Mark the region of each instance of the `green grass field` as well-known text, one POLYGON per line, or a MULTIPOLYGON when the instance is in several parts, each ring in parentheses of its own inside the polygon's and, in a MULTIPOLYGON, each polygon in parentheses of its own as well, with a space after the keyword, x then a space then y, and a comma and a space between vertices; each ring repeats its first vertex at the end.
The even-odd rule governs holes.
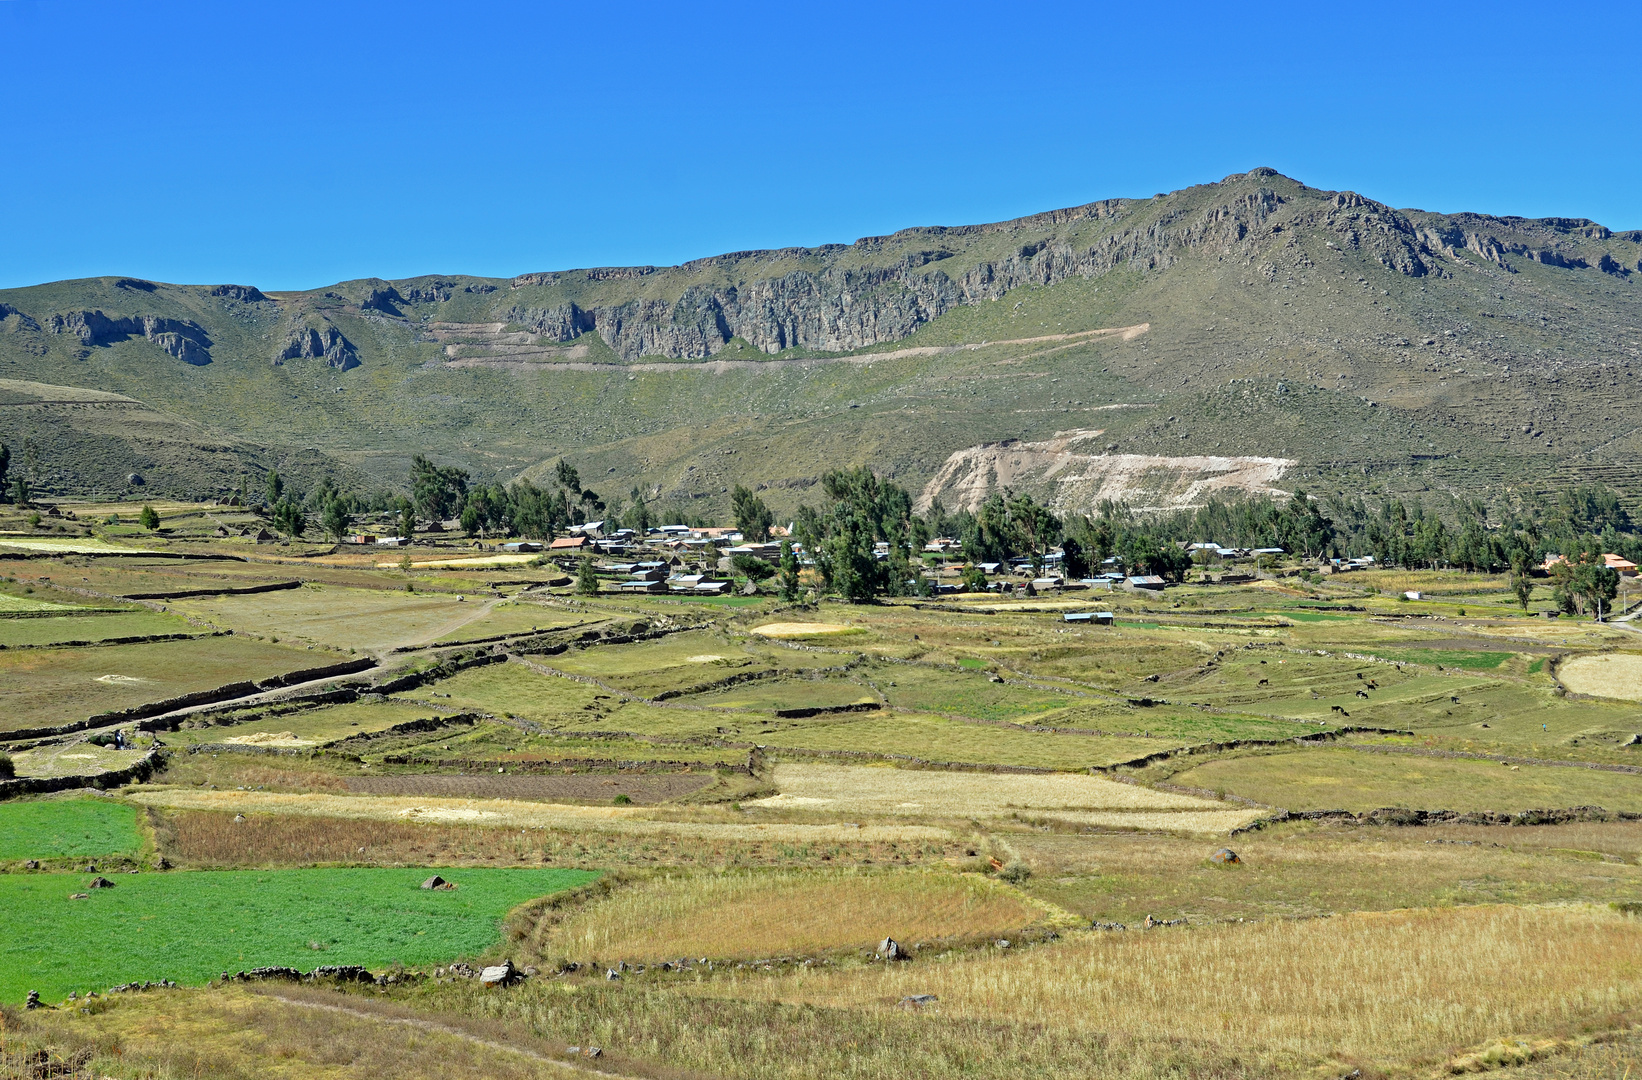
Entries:
POLYGON ((0 644, 8 647, 50 645, 74 641, 102 641, 115 638, 195 633, 205 632, 174 616, 144 610, 101 614, 66 614, 60 617, 15 619, 0 619, 0 644))
POLYGON ((128 854, 136 852, 140 845, 135 808, 125 804, 96 799, 72 798, 0 803, 0 861, 128 854))
POLYGON ((372 733, 415 720, 438 715, 424 706, 395 702, 354 702, 261 717, 257 719, 228 724, 203 723, 196 727, 184 727, 165 735, 164 740, 169 746, 207 743, 259 743, 294 747, 318 746, 355 735, 372 733))
POLYGON ((32 989, 50 1001, 128 981, 169 979, 199 985, 226 972, 276 964, 309 969, 322 964, 426 964, 481 953, 497 941, 499 919, 519 903, 592 881, 595 872, 551 869, 466 869, 443 872, 460 887, 451 891, 424 891, 417 887, 431 869, 355 869, 189 872, 116 876, 115 888, 91 890, 87 899, 70 900, 91 878, 83 874, 21 874, 0 876, 0 1000, 16 1004, 32 989))
POLYGON ((244 630, 331 647, 369 651, 430 642, 446 635, 462 637, 461 627, 485 614, 481 604, 458 602, 454 595, 417 593, 384 589, 363 589, 308 585, 303 588, 264 594, 191 598, 176 602, 177 609, 221 627, 244 630))

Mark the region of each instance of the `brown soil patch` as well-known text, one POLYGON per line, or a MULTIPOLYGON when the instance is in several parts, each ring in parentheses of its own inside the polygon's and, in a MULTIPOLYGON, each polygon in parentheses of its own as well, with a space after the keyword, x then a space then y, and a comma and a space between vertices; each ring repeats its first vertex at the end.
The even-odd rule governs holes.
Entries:
POLYGON ((626 794, 634 804, 651 805, 694 793, 713 781, 711 774, 674 774, 626 776, 587 774, 551 776, 427 774, 407 776, 347 777, 348 791, 367 794, 467 798, 495 798, 608 803, 618 795, 626 794))

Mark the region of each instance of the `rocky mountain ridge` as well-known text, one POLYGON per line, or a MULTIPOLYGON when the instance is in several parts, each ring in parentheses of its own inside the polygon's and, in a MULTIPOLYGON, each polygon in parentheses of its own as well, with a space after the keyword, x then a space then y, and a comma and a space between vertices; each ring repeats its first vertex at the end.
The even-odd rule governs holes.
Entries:
MULTIPOLYGON (((0 291, 0 377, 116 391, 234 438, 224 445, 265 447, 237 469, 319 453, 362 482, 397 483, 411 454, 424 451, 503 480, 569 455, 622 488, 715 505, 733 482, 763 483, 795 502, 826 467, 868 462, 917 491, 958 460, 966 493, 1007 482, 1055 487, 1051 469, 1004 470, 988 445, 1053 443, 1059 431, 1104 430, 1101 452, 1135 460, 1075 465, 1089 483, 1060 486, 1072 503, 1101 490, 1137 500, 1195 497, 1209 459, 1289 461, 1281 483, 1460 492, 1546 487, 1582 477, 1629 483, 1625 463, 1642 453, 1642 414, 1628 385, 1642 349, 1642 236, 1574 218, 1529 219, 1395 209, 1355 193, 1322 191, 1260 168, 1151 199, 1109 199, 994 224, 911 228, 849 244, 729 253, 669 267, 608 267, 484 278, 455 275, 351 281, 302 293, 267 293, 248 285, 184 286, 108 277, 0 291)), ((143 446, 127 469, 105 442, 106 470, 73 482, 99 490, 142 468, 143 446)))

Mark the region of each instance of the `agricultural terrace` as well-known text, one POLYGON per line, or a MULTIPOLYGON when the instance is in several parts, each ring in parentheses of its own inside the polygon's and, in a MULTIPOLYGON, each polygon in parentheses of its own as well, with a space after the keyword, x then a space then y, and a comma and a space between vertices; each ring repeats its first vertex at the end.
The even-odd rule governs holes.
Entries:
POLYGON ((1642 639, 1628 618, 1548 617, 1544 582, 1520 605, 1507 575, 1398 569, 1321 574, 1291 558, 1227 585, 1213 566, 1161 591, 1088 589, 786 603, 768 581, 720 599, 619 590, 617 572, 554 560, 434 533, 403 553, 301 541, 257 543, 247 511, 172 504, 159 531, 121 523, 0 537, 0 1001, 10 1045, 93 1062, 100 1075, 561 1075, 567 1047, 600 1046, 599 1067, 626 1076, 878 1077, 908 1075, 1411 1077, 1500 1066, 1519 1077, 1621 1076, 1642 1053, 1637 955, 1642 899, 1642 639), (371 980, 337 985, 221 979, 256 967, 368 967, 371 980), (529 977, 489 990, 465 973, 506 959, 529 977), (109 994, 112 985, 165 981, 175 988, 109 994), (63 1009, 20 1011, 30 990, 63 1009), (1110 627, 1064 616, 1110 610, 1110 627))

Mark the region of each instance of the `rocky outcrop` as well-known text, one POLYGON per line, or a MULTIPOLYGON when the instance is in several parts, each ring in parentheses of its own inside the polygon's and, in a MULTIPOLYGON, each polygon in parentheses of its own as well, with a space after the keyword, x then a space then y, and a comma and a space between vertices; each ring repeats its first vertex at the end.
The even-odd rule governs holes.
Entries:
POLYGON ((130 317, 106 315, 99 310, 82 310, 50 315, 45 328, 52 333, 75 335, 86 347, 103 346, 134 336, 142 336, 174 357, 192 365, 201 366, 211 363, 210 340, 204 329, 192 321, 171 319, 152 315, 130 317))
POLYGON ((298 324, 288 330, 283 344, 274 356, 273 363, 278 366, 291 359, 321 359, 337 370, 346 371, 361 365, 355 346, 329 320, 319 319, 298 324))
POLYGON ((40 326, 36 321, 21 310, 0 302, 0 330, 15 332, 24 331, 40 331, 40 326))
POLYGON ((255 287, 230 284, 224 284, 213 287, 208 294, 215 297, 223 297, 247 303, 268 302, 268 297, 263 294, 255 287))

